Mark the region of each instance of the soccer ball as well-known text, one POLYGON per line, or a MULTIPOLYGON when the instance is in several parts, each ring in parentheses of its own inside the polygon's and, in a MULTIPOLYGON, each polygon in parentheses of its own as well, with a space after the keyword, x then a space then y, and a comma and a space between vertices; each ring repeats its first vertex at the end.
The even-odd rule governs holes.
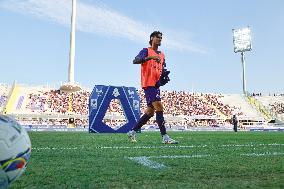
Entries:
POLYGON ((4 115, 0 115, 0 189, 6 188, 10 184, 23 174, 25 170, 30 157, 31 149, 31 144, 30 139, 27 133, 23 127, 13 119, 9 117, 4 115))

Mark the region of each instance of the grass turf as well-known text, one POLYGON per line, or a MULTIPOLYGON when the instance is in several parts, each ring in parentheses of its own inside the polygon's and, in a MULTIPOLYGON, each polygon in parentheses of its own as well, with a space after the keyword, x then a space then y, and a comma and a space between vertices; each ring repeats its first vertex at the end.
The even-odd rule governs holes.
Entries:
POLYGON ((276 132, 169 132, 170 136, 180 142, 178 145, 165 145, 161 143, 161 138, 158 132, 144 132, 138 135, 138 143, 130 143, 125 134, 92 134, 80 132, 29 132, 32 143, 32 154, 26 171, 10 188, 126 188, 284 188, 284 133, 276 132), (165 167, 155 168, 133 161, 129 157, 144 158, 165 167))

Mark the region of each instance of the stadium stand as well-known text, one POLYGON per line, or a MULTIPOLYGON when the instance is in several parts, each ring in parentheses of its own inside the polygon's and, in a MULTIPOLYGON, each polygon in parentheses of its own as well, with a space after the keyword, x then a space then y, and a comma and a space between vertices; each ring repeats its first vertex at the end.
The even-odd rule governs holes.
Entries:
POLYGON ((6 84, 0 83, 0 111, 1 113, 6 105, 8 94, 10 89, 8 85, 6 84))
POLYGON ((275 94, 267 96, 264 96, 260 94, 256 95, 253 94, 252 97, 260 103, 271 116, 272 118, 276 118, 282 121, 283 123, 284 119, 284 95, 282 94, 275 94))
MULTIPOLYGON (((74 118, 75 125, 88 126, 88 102, 91 90, 87 89, 72 93, 61 92, 53 87, 43 86, 28 86, 20 84, 16 84, 9 86, 1 84, 0 105, 1 109, 14 116, 24 125, 67 125, 70 117, 74 118)), ((259 124, 265 124, 264 116, 253 106, 245 96, 238 94, 214 94, 192 93, 184 91, 161 91, 161 97, 163 102, 166 122, 166 126, 170 128, 181 128, 186 129, 190 127, 207 126, 226 126, 231 127, 231 119, 232 115, 237 115, 242 127, 246 125, 259 124)), ((104 122, 109 125, 115 127, 119 127, 127 122, 121 106, 119 100, 112 100, 104 118, 104 122)), ((284 96, 256 96, 255 99, 277 114, 283 114, 284 96)), ((140 103, 141 113, 146 108, 146 104, 144 100, 140 103)), ((138 93, 141 99, 144 99, 144 92, 139 89, 138 93)), ((149 127, 156 123, 153 117, 149 123, 149 127)))
POLYGON ((245 96, 240 94, 223 94, 219 99, 222 103, 226 104, 230 107, 233 108, 229 113, 232 115, 238 115, 238 118, 241 119, 253 119, 257 120, 263 117, 259 114, 257 110, 252 106, 248 103, 245 96))

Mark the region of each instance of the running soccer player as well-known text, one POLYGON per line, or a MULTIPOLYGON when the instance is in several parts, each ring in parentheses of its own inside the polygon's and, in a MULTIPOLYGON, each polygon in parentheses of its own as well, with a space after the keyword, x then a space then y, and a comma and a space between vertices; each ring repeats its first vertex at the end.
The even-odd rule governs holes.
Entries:
POLYGON ((161 44, 162 38, 162 33, 158 31, 154 31, 150 36, 150 42, 149 40, 150 47, 142 49, 133 61, 133 64, 141 64, 141 84, 145 94, 147 104, 147 108, 144 115, 141 117, 137 123, 127 134, 129 138, 132 142, 136 142, 136 134, 139 129, 145 124, 146 124, 149 119, 154 116, 154 113, 156 113, 156 121, 159 127, 162 138, 162 142, 166 144, 177 144, 178 142, 170 138, 166 131, 164 118, 163 113, 163 105, 161 101, 160 94, 160 86, 165 85, 169 80, 168 76, 170 72, 165 69, 165 56, 163 52, 158 50, 158 48, 161 44))

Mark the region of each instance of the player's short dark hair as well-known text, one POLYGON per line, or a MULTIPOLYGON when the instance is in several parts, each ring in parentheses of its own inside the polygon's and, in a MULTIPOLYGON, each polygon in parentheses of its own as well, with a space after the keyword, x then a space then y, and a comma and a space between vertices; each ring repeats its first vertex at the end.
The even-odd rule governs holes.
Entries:
POLYGON ((161 37, 163 35, 162 32, 158 31, 155 31, 151 33, 150 38, 149 44, 152 45, 152 38, 159 35, 160 33, 161 37))

